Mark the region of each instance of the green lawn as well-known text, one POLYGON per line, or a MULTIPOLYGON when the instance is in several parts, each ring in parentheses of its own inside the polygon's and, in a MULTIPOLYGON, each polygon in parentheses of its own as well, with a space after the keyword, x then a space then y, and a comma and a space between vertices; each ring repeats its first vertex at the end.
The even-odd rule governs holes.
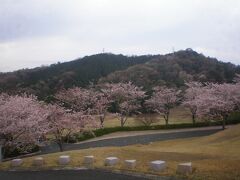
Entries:
MULTIPOLYGON (((185 108, 181 107, 177 107, 173 109, 172 109, 170 113, 171 113, 169 119, 169 124, 190 123, 192 122, 191 118, 191 114, 189 110, 185 108)), ((120 121, 112 114, 107 116, 104 125, 104 127, 113 127, 120 126, 120 121)), ((139 116, 129 117, 125 125, 126 126, 139 126, 143 125, 138 119, 139 116)), ((165 121, 162 116, 161 116, 157 114, 152 114, 151 116, 154 118, 160 119, 158 123, 154 123, 153 125, 165 124, 165 121)))

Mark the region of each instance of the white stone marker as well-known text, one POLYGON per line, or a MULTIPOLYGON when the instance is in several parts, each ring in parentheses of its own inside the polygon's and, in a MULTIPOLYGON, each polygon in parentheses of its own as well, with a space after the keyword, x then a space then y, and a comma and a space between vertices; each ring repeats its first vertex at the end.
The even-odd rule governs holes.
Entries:
POLYGON ((113 166, 117 164, 119 160, 117 157, 109 157, 105 159, 105 165, 108 166, 113 166))
POLYGON ((151 170, 156 171, 163 171, 166 167, 166 162, 165 161, 157 160, 155 161, 150 162, 150 166, 151 170))
POLYGON ((84 162, 82 163, 87 164, 90 165, 88 164, 93 164, 94 162, 94 156, 85 156, 84 158, 84 162))
POLYGON ((23 162, 23 160, 21 159, 14 159, 11 161, 11 165, 14 167, 19 167, 23 162))
POLYGON ((136 166, 136 160, 125 160, 125 167, 131 169, 135 168, 136 166))
POLYGON ((44 159, 41 157, 36 157, 33 161, 33 165, 36 166, 42 166, 44 163, 44 159))
POLYGON ((190 162, 186 163, 182 163, 178 164, 177 171, 177 173, 185 174, 189 174, 192 173, 192 163, 190 162))
POLYGON ((70 156, 66 155, 63 155, 59 157, 59 164, 62 165, 67 165, 70 161, 70 156))

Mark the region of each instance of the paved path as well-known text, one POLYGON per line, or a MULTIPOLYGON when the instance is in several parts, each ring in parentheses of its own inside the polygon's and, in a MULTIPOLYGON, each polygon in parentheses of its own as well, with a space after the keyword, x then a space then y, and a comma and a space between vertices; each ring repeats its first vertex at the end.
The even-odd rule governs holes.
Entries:
MULTIPOLYGON (((142 135, 123 137, 121 137, 108 139, 104 139, 96 141, 92 141, 75 144, 64 144, 64 150, 74 150, 92 148, 97 147, 118 146, 124 146, 138 144, 146 144, 157 141, 169 140, 173 139, 184 138, 197 137, 209 135, 217 132, 221 130, 220 128, 217 129, 215 128, 211 129, 203 129, 191 131, 186 130, 186 131, 175 132, 161 133, 142 135)), ((57 144, 53 144, 49 146, 42 147, 42 154, 57 152, 59 151, 57 144)))
POLYGON ((145 177, 116 173, 100 170, 49 170, 45 171, 0 171, 0 180, 140 180, 149 179, 168 180, 176 180, 176 178, 170 177, 145 177))
MULTIPOLYGON (((116 132, 112 133, 97 137, 87 140, 86 140, 82 142, 78 142, 79 144, 82 143, 88 142, 101 140, 105 139, 109 139, 121 137, 137 136, 140 135, 157 134, 163 133, 180 132, 192 131, 201 130, 205 130, 222 129, 222 126, 209 126, 207 127, 201 127, 189 128, 171 129, 153 130, 134 131, 124 131, 116 132)), ((225 127, 228 128, 229 128, 233 126, 234 125, 229 125, 225 127)))

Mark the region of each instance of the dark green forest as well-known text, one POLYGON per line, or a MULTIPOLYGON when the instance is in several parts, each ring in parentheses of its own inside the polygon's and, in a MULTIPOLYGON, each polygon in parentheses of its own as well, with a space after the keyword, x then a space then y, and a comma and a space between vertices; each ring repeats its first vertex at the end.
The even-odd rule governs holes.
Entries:
POLYGON ((134 65, 144 63, 156 57, 152 55, 140 56, 128 56, 109 54, 95 54, 97 55, 88 56, 68 62, 62 63, 53 64, 49 66, 42 67, 38 67, 33 69, 24 69, 12 72, 4 73, 0 73, 0 92, 7 92, 10 94, 22 93, 24 92, 31 93, 37 95, 40 99, 44 99, 53 94, 60 89, 67 88, 75 86, 79 86, 84 87, 92 83, 96 83, 100 77, 104 77, 113 72, 117 70, 122 70, 134 65))
POLYGON ((131 81, 135 83, 136 85, 141 86, 148 90, 157 85, 164 85, 172 87, 179 87, 184 86, 184 82, 187 81, 214 82, 219 83, 228 82, 232 82, 234 78, 236 73, 240 73, 240 66, 237 66, 231 63, 225 63, 218 60, 214 58, 207 57, 194 51, 190 49, 186 49, 188 50, 183 50, 162 56, 155 57, 154 59, 143 64, 138 64, 127 68, 127 69, 114 72, 110 74, 106 77, 101 78, 99 82, 126 82, 131 81))
POLYGON ((138 86, 142 86, 146 89, 150 89, 154 86, 158 85, 162 85, 179 87, 183 86, 185 81, 195 80, 204 82, 208 81, 221 83, 226 82, 232 82, 236 73, 240 73, 240 66, 237 66, 231 63, 225 63, 213 58, 207 57, 190 49, 188 49, 165 55, 155 55, 133 56, 116 55, 108 53, 92 55, 81 58, 68 62, 52 64, 53 65, 31 69, 24 69, 12 72, 4 73, 0 73, 0 91, 12 94, 25 92, 35 94, 41 99, 45 100, 50 97, 57 91, 63 88, 67 88, 75 86, 85 87, 92 83, 94 84, 108 82, 126 82, 131 81, 138 86))

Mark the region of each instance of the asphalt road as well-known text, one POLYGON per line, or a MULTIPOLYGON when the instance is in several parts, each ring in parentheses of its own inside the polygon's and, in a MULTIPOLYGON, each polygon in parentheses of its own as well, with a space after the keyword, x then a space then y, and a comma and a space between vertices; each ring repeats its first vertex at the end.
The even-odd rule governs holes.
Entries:
POLYGON ((49 170, 45 171, 0 171, 0 180, 142 180, 149 179, 168 180, 176 180, 176 178, 170 177, 145 177, 129 175, 98 170, 49 170))
MULTIPOLYGON (((219 129, 210 129, 206 130, 187 131, 179 132, 161 133, 155 134, 141 135, 125 137, 114 138, 88 142, 77 144, 63 144, 64 150, 74 150, 91 148, 96 147, 118 146, 124 146, 136 144, 147 144, 152 142, 159 141, 175 139, 183 138, 198 137, 210 135, 219 131, 221 130, 219 129)), ((46 146, 41 148, 42 154, 57 152, 60 150, 56 144, 51 144, 53 145, 46 146)))

